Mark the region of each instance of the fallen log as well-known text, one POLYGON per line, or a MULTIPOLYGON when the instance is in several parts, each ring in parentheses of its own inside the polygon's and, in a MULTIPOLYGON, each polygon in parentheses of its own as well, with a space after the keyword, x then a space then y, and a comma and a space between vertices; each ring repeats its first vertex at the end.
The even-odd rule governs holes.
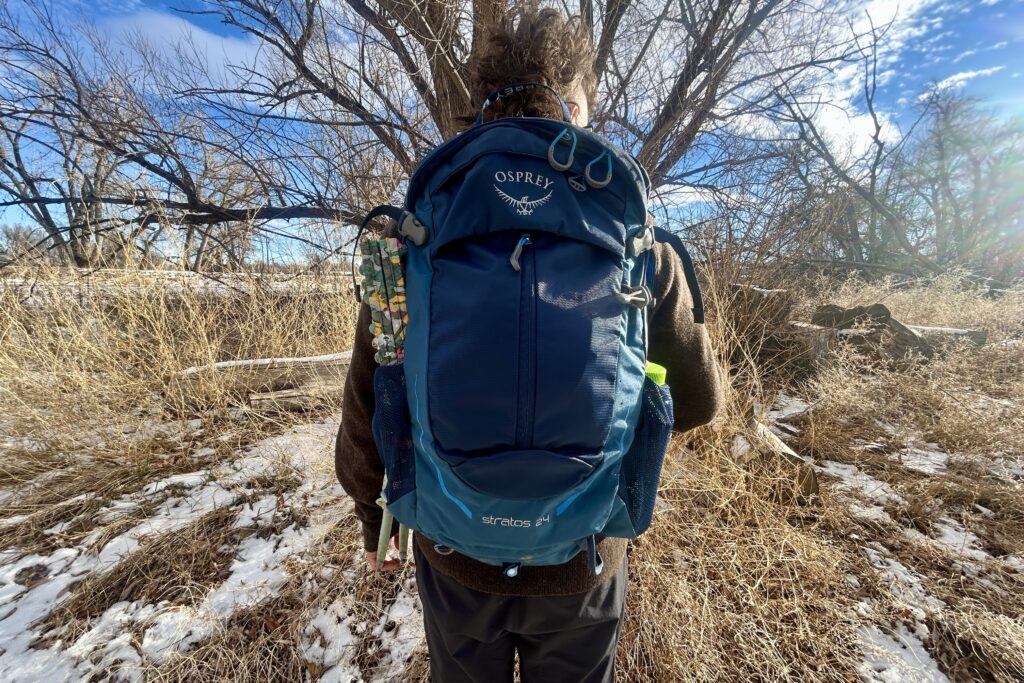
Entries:
POLYGON ((190 367, 175 374, 173 381, 182 394, 189 395, 192 386, 211 381, 223 383, 244 400, 255 397, 256 403, 304 406, 314 399, 302 399, 301 395, 321 398, 341 394, 351 359, 351 351, 319 356, 251 359, 216 362, 205 366, 190 367))
POLYGON ((317 356, 250 359, 222 361, 206 365, 190 367, 177 373, 178 378, 183 378, 208 371, 220 371, 237 369, 241 370, 268 371, 284 368, 323 367, 344 365, 346 369, 351 359, 351 350, 338 353, 317 356))
POLYGON ((868 306, 845 308, 832 304, 825 304, 817 307, 812 316, 812 323, 834 329, 836 336, 851 345, 884 361, 901 363, 911 359, 931 359, 935 353, 932 345, 920 334, 894 317, 885 305, 878 303, 868 306))
POLYGON ((750 421, 749 428, 736 435, 733 445, 733 454, 745 468, 753 479, 769 482, 771 497, 779 503, 805 505, 813 502, 819 491, 817 478, 812 466, 779 438, 771 429, 755 418, 750 421))
POLYGON ((947 343, 953 341, 967 341, 976 347, 984 346, 987 342, 988 331, 955 328, 907 325, 908 328, 930 343, 935 344, 947 343))

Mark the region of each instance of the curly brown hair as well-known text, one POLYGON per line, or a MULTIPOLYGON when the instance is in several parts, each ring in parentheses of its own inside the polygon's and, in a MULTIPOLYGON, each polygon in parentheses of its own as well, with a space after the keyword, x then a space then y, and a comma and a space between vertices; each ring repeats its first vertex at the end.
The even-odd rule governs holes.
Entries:
MULTIPOLYGON (((484 30, 482 48, 468 66, 470 96, 478 109, 486 97, 499 88, 517 82, 538 82, 550 86, 565 97, 581 84, 586 95, 589 107, 593 108, 596 96, 596 75, 594 71, 594 50, 589 28, 579 16, 566 18, 557 8, 537 9, 535 2, 521 5, 509 13, 495 25, 484 30)), ((484 121, 511 116, 530 116, 561 118, 561 110, 554 97, 545 89, 532 89, 501 100, 486 111, 484 121)), ((473 120, 478 112, 474 110, 468 120, 473 120)))

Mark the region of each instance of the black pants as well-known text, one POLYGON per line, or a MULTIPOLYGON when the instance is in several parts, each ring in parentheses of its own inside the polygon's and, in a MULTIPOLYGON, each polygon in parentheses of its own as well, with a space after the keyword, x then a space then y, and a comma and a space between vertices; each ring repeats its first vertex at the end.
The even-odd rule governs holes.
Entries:
POLYGON ((611 683, 614 679, 614 657, 620 631, 627 581, 626 560, 615 574, 590 592, 567 596, 533 597, 501 596, 475 591, 432 569, 417 547, 416 568, 418 589, 423 609, 433 683, 509 683, 513 681, 514 655, 519 652, 521 683, 611 683))

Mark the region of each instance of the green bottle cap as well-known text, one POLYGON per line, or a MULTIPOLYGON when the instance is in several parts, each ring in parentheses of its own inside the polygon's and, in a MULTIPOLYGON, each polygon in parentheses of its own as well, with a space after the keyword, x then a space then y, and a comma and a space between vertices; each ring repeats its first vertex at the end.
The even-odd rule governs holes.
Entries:
POLYGON ((651 378, 654 382, 660 385, 665 385, 667 374, 667 370, 664 366, 648 361, 646 365, 645 373, 647 377, 651 378))

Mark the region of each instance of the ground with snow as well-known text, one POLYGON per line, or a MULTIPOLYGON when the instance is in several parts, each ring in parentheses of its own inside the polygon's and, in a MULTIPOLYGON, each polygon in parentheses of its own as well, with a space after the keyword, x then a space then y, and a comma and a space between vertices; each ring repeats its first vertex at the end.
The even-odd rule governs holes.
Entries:
MULTIPOLYGON (((1020 553, 993 555, 978 534, 964 526, 993 516, 993 512, 977 504, 961 521, 941 512, 935 513, 925 533, 893 515, 898 511, 905 514, 909 504, 895 486, 852 463, 824 460, 813 463, 825 489, 835 502, 847 506, 853 518, 862 523, 865 530, 877 529, 876 537, 885 541, 854 538, 874 574, 869 578, 879 584, 888 604, 883 612, 876 609, 876 599, 866 596, 857 605, 858 615, 870 622, 859 630, 864 659, 857 673, 862 681, 885 683, 916 681, 924 683, 944 683, 964 677, 949 678, 932 653, 934 643, 929 624, 941 617, 948 604, 929 592, 920 573, 903 562, 918 559, 934 573, 936 563, 947 581, 966 583, 998 597, 1024 587, 1024 556, 1020 553)), ((897 434, 892 426, 879 422, 879 431, 888 438, 881 441, 861 441, 851 446, 852 459, 858 460, 857 453, 872 454, 884 459, 880 471, 894 481, 902 481, 904 474, 917 483, 940 482, 947 476, 950 464, 962 458, 943 451, 935 444, 897 434)), ((971 463, 984 469, 980 476, 1024 494, 1024 474, 1018 461, 995 456, 981 463, 972 458, 971 463)), ((768 416, 778 421, 775 431, 784 438, 801 431, 788 423, 799 420, 812 408, 798 398, 783 395, 768 416)), ((847 579, 856 590, 865 578, 851 575, 847 579)), ((877 459, 866 458, 865 462, 879 468, 877 459)), ((1017 642, 1016 649, 1024 649, 1024 642, 1017 642)))
MULTIPOLYGON (((332 452, 336 419, 297 426, 225 458, 210 459, 214 449, 196 450, 196 468, 147 483, 135 492, 105 502, 93 515, 94 529, 73 544, 60 541, 67 520, 44 532, 55 540, 39 553, 16 548, 0 549, 0 681, 148 680, 181 666, 219 644, 245 643, 254 622, 269 632, 289 634, 289 660, 305 681, 403 681, 424 674, 423 630, 414 581, 409 571, 386 583, 374 584, 361 565, 350 504, 333 477, 332 452), (98 591, 110 577, 141 572, 139 558, 168 539, 178 539, 161 552, 191 554, 190 538, 209 538, 191 531, 208 520, 217 521, 210 576, 191 576, 192 592, 162 599, 159 585, 140 596, 128 589, 93 606, 67 608, 71 603, 88 605, 83 586, 98 591), (291 599, 290 626, 282 628, 279 604, 291 599)), ((936 651, 932 626, 948 607, 945 599, 933 592, 935 571, 914 565, 919 556, 943 567, 950 580, 997 592, 1024 585, 1024 558, 1017 554, 993 555, 980 524, 993 512, 979 505, 969 517, 941 513, 922 531, 901 516, 908 503, 899 486, 880 475, 879 464, 923 482, 947 477, 958 458, 932 444, 905 439, 899 446, 874 440, 851 445, 851 453, 870 456, 874 470, 860 463, 823 460, 813 463, 827 500, 847 507, 860 532, 846 541, 857 544, 861 568, 847 577, 852 591, 864 594, 856 606, 863 663, 849 676, 872 682, 918 681, 936 683, 952 680, 936 651)), ((799 437, 808 406, 798 398, 783 396, 767 415, 781 439, 799 437)), ((993 456, 986 475, 1020 488, 1024 471, 1014 458, 993 456)), ((16 516, 0 520, 0 532, 24 520, 16 516)), ((0 490, 3 502, 18 499, 19 489, 0 490)))
MULTIPOLYGON (((73 547, 59 547, 45 555, 13 550, 0 551, 0 681, 138 680, 229 628, 234 615, 265 603, 285 588, 315 596, 321 575, 330 572, 336 558, 326 559, 316 551, 327 533, 350 511, 350 505, 333 476, 331 465, 335 421, 303 425, 257 444, 233 460, 154 481, 137 492, 106 504, 95 516, 99 523, 89 536, 73 547), (145 553, 155 538, 180 531, 215 513, 225 514, 234 546, 223 550, 228 561, 223 578, 208 587, 204 595, 183 605, 171 601, 119 600, 91 619, 86 629, 69 641, 59 629, 47 633, 48 617, 85 579, 117 572, 138 553, 145 553), (97 547, 96 542, 116 520, 144 507, 152 513, 97 547), (260 490, 281 481, 294 482, 288 490, 273 494, 260 490), (302 572, 310 574, 303 587, 302 572)), ((395 680, 424 638, 412 579, 406 576, 393 599, 379 610, 379 623, 352 622, 352 596, 341 595, 326 608, 313 610, 302 632, 300 650, 321 681, 395 680), (370 677, 352 660, 359 650, 352 645, 370 630, 381 634, 384 652, 370 677)), ((12 517, 0 522, 1 529, 20 520, 12 517)))

